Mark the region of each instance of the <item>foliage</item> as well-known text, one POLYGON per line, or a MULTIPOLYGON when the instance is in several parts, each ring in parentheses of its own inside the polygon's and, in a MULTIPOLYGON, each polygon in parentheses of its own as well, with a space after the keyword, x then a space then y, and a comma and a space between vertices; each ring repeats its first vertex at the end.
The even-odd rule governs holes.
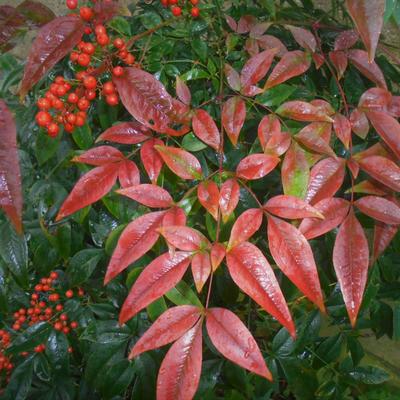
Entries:
POLYGON ((24 67, 8 53, 1 55, 1 83, 0 204, 17 229, 19 236, 2 216, 0 247, 1 364, 5 365, 4 399, 44 398, 243 399, 249 398, 344 399, 391 398, 390 370, 369 363, 362 341, 367 332, 399 339, 399 272, 395 254, 399 244, 400 204, 396 197, 400 187, 400 124, 399 67, 389 63, 378 40, 384 19, 384 2, 345 1, 348 14, 341 23, 306 0, 300 5, 289 3, 232 1, 228 8, 220 0, 171 4, 171 10, 156 2, 140 2, 125 9, 116 2, 104 0, 83 5, 67 1, 73 15, 54 18, 39 31, 24 67), (19 140, 19 168, 15 137, 19 140), (22 216, 21 176, 24 202, 22 216))

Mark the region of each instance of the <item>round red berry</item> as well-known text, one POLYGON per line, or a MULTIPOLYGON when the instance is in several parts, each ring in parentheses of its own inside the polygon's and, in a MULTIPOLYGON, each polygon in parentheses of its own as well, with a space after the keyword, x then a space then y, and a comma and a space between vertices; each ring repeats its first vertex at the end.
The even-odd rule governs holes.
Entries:
POLYGON ((72 9, 70 10, 76 9, 78 4, 78 0, 66 0, 66 4, 67 8, 72 9))
POLYGON ((200 9, 197 7, 193 7, 191 10, 191 14, 193 18, 195 18, 199 17, 200 13, 200 9))
POLYGON ((113 106, 117 105, 119 101, 118 96, 115 94, 111 94, 106 96, 106 101, 108 105, 113 106))
POLYGON ((94 54, 95 50, 95 46, 91 43, 85 43, 85 46, 84 44, 82 51, 83 49, 83 52, 89 55, 90 55, 94 54))
POLYGON ((92 89, 96 88, 97 84, 97 81, 95 77, 91 76, 86 76, 83 81, 83 85, 88 89, 92 89))
POLYGON ((59 304, 55 306, 57 312, 58 311, 62 311, 63 309, 63 305, 59 304))
POLYGON ((94 14, 92 9, 89 7, 84 6, 86 7, 80 7, 80 15, 82 19, 86 21, 90 21, 93 17, 94 14))
POLYGON ((47 132, 50 137, 56 137, 58 135, 59 131, 59 127, 56 123, 52 122, 54 123, 50 123, 47 128, 47 132))
POLYGON ((50 108, 51 106, 51 105, 50 101, 46 98, 39 98, 37 102, 37 104, 38 108, 42 110, 46 110, 50 108))
POLYGON ((79 54, 77 61, 79 65, 85 67, 89 65, 90 63, 90 57, 89 55, 85 53, 80 53, 82 54, 79 54))
POLYGON ((104 83, 103 88, 103 93, 106 95, 113 94, 115 91, 115 87, 113 83, 114 82, 108 81, 104 83))
POLYGON ((124 71, 123 72, 123 68, 119 66, 115 66, 117 67, 114 67, 112 73, 113 71, 113 75, 115 75, 117 77, 122 76, 124 71))
POLYGON ((92 100, 96 98, 96 91, 92 89, 89 89, 85 91, 85 96, 88 100, 92 100))
POLYGON ((71 290, 67 290, 65 294, 66 297, 68 298, 72 298, 74 294, 72 290, 70 289, 71 290))
POLYGON ((124 47, 124 41, 120 38, 116 38, 113 42, 114 47, 119 48, 117 49, 122 49, 120 48, 124 47))
POLYGON ((182 9, 178 6, 175 6, 170 10, 172 10, 172 14, 177 17, 178 15, 179 17, 182 13, 182 9))
POLYGON ((78 327, 78 323, 76 321, 72 321, 70 324, 70 325, 72 329, 76 329, 78 327))
POLYGON ((84 111, 88 109, 90 105, 89 101, 85 98, 80 98, 77 104, 77 105, 79 109, 80 110, 84 111))
POLYGON ((97 36, 97 41, 100 46, 104 46, 108 44, 109 42, 109 37, 105 34, 101 34, 97 36))
MULTIPOLYGON (((50 114, 48 112, 44 111, 39 111, 36 115, 36 120, 38 125, 41 126, 46 126, 50 123, 52 119, 50 114)), ((36 291, 41 291, 41 285, 35 285, 38 287, 40 287, 40 289, 37 290, 35 286, 35 288, 36 291)))

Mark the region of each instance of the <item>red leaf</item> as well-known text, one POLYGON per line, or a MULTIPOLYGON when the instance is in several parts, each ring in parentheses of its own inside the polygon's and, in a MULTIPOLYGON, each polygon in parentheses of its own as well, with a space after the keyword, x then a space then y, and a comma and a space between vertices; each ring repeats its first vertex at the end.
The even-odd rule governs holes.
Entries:
POLYGON ((357 49, 353 49, 348 52, 348 58, 359 71, 366 77, 377 84, 379 86, 383 88, 387 89, 387 87, 384 76, 381 70, 374 60, 370 63, 368 59, 368 55, 365 51, 357 49))
POLYGON ((389 245, 392 240, 399 230, 399 226, 395 225, 390 225, 379 222, 377 222, 374 228, 373 251, 373 257, 371 261, 372 265, 378 258, 386 249, 389 245))
POLYGON ((325 59, 324 55, 316 53, 312 53, 312 58, 314 62, 316 69, 319 70, 324 64, 326 60, 325 59))
POLYGON ((291 136, 288 132, 276 131, 273 132, 271 137, 264 148, 264 153, 272 155, 279 156, 285 153, 289 148, 291 144, 291 136))
POLYGON ((124 160, 124 155, 117 149, 111 146, 100 146, 91 149, 78 156, 75 156, 71 161, 83 163, 95 166, 99 166, 121 161, 124 160))
POLYGON ((226 14, 225 19, 229 27, 235 32, 237 31, 237 23, 231 16, 227 15, 226 14))
POLYGON ((112 188, 116 181, 118 173, 119 165, 118 163, 113 163, 94 168, 90 171, 82 176, 75 185, 71 192, 63 203, 55 220, 58 221, 67 216, 99 200, 107 194, 112 188))
POLYGON ((241 85, 244 89, 256 84, 265 76, 268 71, 277 52, 277 49, 269 49, 263 51, 252 57, 247 61, 242 70, 240 75, 241 85))
POLYGON ((270 251, 272 256, 279 267, 283 272, 299 289, 307 297, 319 307, 323 313, 325 310, 324 303, 316 266, 311 248, 306 239, 300 231, 292 225, 276 217, 268 216, 268 238, 270 251))
POLYGON ((172 256, 169 252, 163 254, 152 261, 143 271, 132 287, 129 294, 122 307, 119 318, 120 324, 124 323, 136 315, 140 311, 174 287, 182 278, 190 263, 191 252, 175 252, 172 256))
POLYGON ((155 145, 154 147, 158 152, 163 160, 167 165, 175 174, 183 179, 196 179, 198 180, 202 178, 202 171, 201 166, 197 158, 190 153, 184 150, 178 148, 165 146, 161 145, 155 145))
POLYGON ((347 31, 343 31, 336 37, 334 45, 334 49, 335 51, 342 50, 346 50, 354 46, 358 40, 359 37, 357 32, 353 30, 345 30, 347 31))
POLYGON ((302 47, 312 52, 315 52, 317 44, 314 35, 310 32, 309 31, 299 27, 289 25, 285 25, 285 28, 289 30, 292 34, 296 42, 302 47))
POLYGON ((164 189, 156 185, 150 184, 142 184, 130 187, 124 189, 118 190, 117 193, 121 194, 130 198, 148 207, 157 208, 167 208, 173 206, 173 200, 170 194, 164 189))
POLYGON ((254 208, 247 210, 240 215, 235 222, 232 228, 230 237, 227 249, 229 250, 241 243, 246 241, 256 233, 260 227, 262 222, 263 214, 263 210, 254 208))
POLYGON ((131 16, 129 9, 118 1, 102 0, 97 0, 94 5, 93 9, 94 13, 94 18, 95 24, 100 24, 108 21, 112 19, 115 15, 124 16, 131 16))
POLYGON ((309 182, 305 199, 308 203, 314 204, 325 198, 333 197, 335 193, 339 190, 343 182, 345 174, 345 163, 343 159, 326 158, 318 162, 311 170, 309 182))
POLYGON ((262 178, 270 172, 276 167, 280 160, 278 157, 270 155, 262 154, 252 154, 242 159, 237 167, 236 172, 237 176, 240 178, 251 180, 262 178))
POLYGON ((172 99, 162 84, 151 74, 141 69, 134 67, 126 67, 122 76, 118 77, 114 76, 113 79, 121 101, 130 114, 139 122, 149 128, 158 132, 164 133, 168 131, 168 126, 171 122, 171 117, 174 111, 172 99))
POLYGON ((347 117, 343 115, 338 113, 339 114, 335 114, 334 119, 333 127, 336 135, 341 142, 342 142, 346 149, 348 149, 351 138, 351 126, 350 122, 347 117))
POLYGON ((387 108, 387 112, 394 117, 399 118, 400 118, 400 96, 392 96, 392 98, 391 102, 387 108))
POLYGON ((249 331, 240 319, 229 310, 221 308, 212 308, 207 311, 206 328, 211 341, 218 351, 226 358, 242 367, 267 379, 272 380, 272 376, 266 365, 257 343, 249 331))
POLYGON ((205 181, 200 183, 198 187, 197 194, 198 199, 200 203, 213 217, 216 221, 218 218, 218 213, 220 193, 217 185, 214 181, 208 180, 210 181, 205 181))
POLYGON ((385 9, 385 0, 376 0, 371 2, 370 0, 346 0, 346 6, 349 13, 354 22, 368 53, 370 63, 374 60, 376 48, 383 25, 383 17, 385 9))
POLYGON ((331 137, 331 133, 332 125, 328 123, 322 122, 313 122, 302 129, 295 135, 295 139, 309 149, 313 151, 318 153, 327 155, 335 158, 336 154, 330 146, 329 143, 331 137))
POLYGON ((366 196, 357 200, 354 204, 361 212, 381 222, 388 224, 392 224, 396 225, 400 224, 400 207, 395 203, 389 200, 382 197, 374 196, 366 196))
POLYGON ((146 127, 138 122, 133 121, 131 122, 125 122, 119 123, 109 128, 100 135, 96 140, 96 142, 101 141, 109 141, 117 143, 126 144, 137 144, 149 139, 150 130, 146 127))
POLYGON ((302 51, 296 50, 298 51, 292 51, 285 54, 274 68, 271 73, 265 85, 264 89, 269 89, 294 77, 301 75, 308 70, 311 64, 311 57, 306 53, 302 51))
POLYGON ((168 210, 165 215, 163 219, 162 226, 179 226, 177 225, 185 226, 186 224, 186 215, 182 208, 178 207, 175 206, 168 210))
POLYGON ((163 160, 157 151, 154 146, 157 145, 161 146, 165 143, 159 139, 153 138, 143 144, 140 150, 140 155, 142 163, 152 183, 156 184, 158 177, 163 165, 163 160))
POLYGON ((286 154, 283 163, 282 162, 281 175, 283 188, 286 195, 292 195, 303 199, 306 193, 309 180, 309 165, 304 151, 297 143, 293 143, 286 154))
POLYGON ((227 263, 230 274, 235 283, 250 297, 288 329, 293 338, 296 336, 295 327, 285 300, 280 288, 279 284, 271 267, 267 260, 259 249, 249 242, 244 242, 233 248, 227 255, 227 263))
POLYGON ((224 72, 228 83, 231 88, 232 89, 236 91, 240 91, 241 88, 240 77, 239 73, 228 64, 225 64, 224 68, 224 72))
POLYGON ((259 22, 252 26, 252 27, 249 34, 250 38, 259 39, 268 29, 271 25, 271 23, 269 22, 259 22))
POLYGON ((203 287, 210 275, 212 270, 211 265, 210 254, 207 252, 197 252, 193 257, 191 265, 192 272, 193 278, 196 288, 199 293, 201 292, 203 287))
POLYGON ((400 125, 398 121, 389 115, 383 112, 377 111, 368 111, 367 116, 370 121, 379 135, 396 155, 400 160, 400 125))
POLYGON ((280 132, 281 132, 281 124, 278 118, 274 115, 267 115, 263 117, 258 126, 258 136, 261 146, 264 150, 272 136, 280 132))
POLYGON ((249 32, 253 26, 257 23, 257 19, 254 16, 250 15, 247 15, 243 16, 239 19, 236 32, 240 34, 244 34, 249 32))
POLYGON ((314 205, 314 208, 320 212, 324 217, 324 219, 316 218, 306 218, 300 223, 299 230, 307 240, 313 239, 322 235, 332 230, 342 223, 348 213, 350 204, 347 200, 339 198, 324 198, 314 205))
POLYGON ((310 104, 316 107, 320 112, 324 113, 329 116, 333 116, 331 115, 335 114, 335 111, 329 102, 326 101, 321 99, 315 99, 311 101, 310 104))
POLYGON ((367 180, 363 180, 365 181, 360 182, 352 187, 352 189, 347 190, 346 193, 351 193, 352 190, 355 193, 359 193, 375 195, 381 196, 385 195, 389 192, 388 191, 385 186, 382 185, 375 181, 373 182, 367 180))
POLYGON ((188 87, 184 81, 178 76, 176 78, 176 93, 180 101, 186 105, 190 105, 191 101, 191 93, 188 87))
POLYGON ((329 57, 337 72, 338 77, 339 81, 343 76, 347 68, 348 64, 348 60, 347 55, 345 52, 341 51, 332 51, 330 52, 329 53, 329 57))
POLYGON ((311 217, 315 217, 320 219, 324 219, 324 215, 317 209, 310 205, 304 201, 294 196, 286 195, 277 195, 267 201, 267 203, 262 207, 267 211, 282 218, 291 219, 295 219, 311 217))
POLYGON ((70 15, 56 18, 41 28, 38 33, 30 49, 29 55, 26 63, 20 89, 20 96, 25 97, 26 93, 60 60, 67 55, 80 40, 84 32, 85 24, 83 20, 75 15, 70 15))
POLYGON ((290 101, 281 105, 276 111, 276 113, 284 117, 292 119, 297 121, 312 122, 334 122, 326 113, 315 106, 309 103, 301 101, 290 101))
POLYGON ((234 96, 225 102, 222 109, 222 113, 221 117, 223 126, 230 140, 234 146, 236 146, 239 136, 241 130, 245 121, 246 117, 246 105, 244 101, 238 96, 234 96))
POLYGON ((287 48, 285 46, 282 42, 282 41, 275 37, 271 35, 264 35, 260 37, 259 37, 257 41, 259 46, 264 50, 276 48, 277 49, 277 53, 276 55, 281 58, 282 57, 288 52, 287 48))
POLYGON ((128 160, 124 160, 126 161, 121 162, 118 174, 119 174, 119 180, 122 187, 125 188, 134 186, 140 184, 140 174, 139 170, 137 166, 134 161, 128 160))
POLYGON ((222 216, 223 222, 226 222, 235 209, 239 201, 240 189, 239 185, 235 179, 229 179, 221 185, 219 205, 222 216))
POLYGON ((131 264, 135 262, 151 249, 156 242, 159 236, 157 229, 160 226, 166 211, 159 211, 146 214, 139 217, 129 223, 122 233, 119 239, 109 264, 107 270, 104 282, 106 284, 131 264))
POLYGON ((187 331, 193 327, 200 317, 200 310, 198 307, 190 305, 182 305, 180 306, 172 307, 164 312, 142 336, 136 343, 130 352, 129 359, 133 358, 144 352, 162 347, 178 339, 187 331))
POLYGON ((200 139, 211 147, 218 151, 220 144, 220 134, 218 129, 214 121, 210 115, 204 110, 199 109, 195 113, 192 120, 192 126, 194 134, 200 139))
POLYGON ((21 182, 21 176, 18 153, 17 142, 17 135, 15 123, 12 115, 4 101, 0 99, 0 206, 9 217, 18 233, 22 233, 22 208, 23 204, 21 182))
POLYGON ((211 264, 213 272, 214 271, 219 267, 224 258, 226 253, 226 249, 224 245, 220 243, 214 243, 212 246, 210 256, 211 264))
POLYGON ((400 191, 400 168, 392 161, 384 157, 380 156, 370 156, 363 159, 359 160, 360 167, 372 177, 395 191, 400 191))
POLYGON ((201 375, 202 361, 202 320, 201 320, 172 345, 161 364, 157 380, 157 400, 193 400, 198 387, 201 375))
POLYGON ((391 93, 385 89, 381 88, 370 88, 361 95, 359 102, 358 107, 367 111, 371 110, 372 111, 376 110, 377 112, 381 109, 390 105, 392 101, 392 97, 393 97, 391 93))
POLYGON ((351 127, 353 132, 363 139, 365 139, 369 131, 369 125, 368 120, 364 112, 363 112, 358 109, 354 109, 350 115, 350 121, 351 127))
POLYGON ((159 229, 159 231, 161 234, 169 244, 181 250, 186 251, 196 251, 208 248, 210 244, 207 238, 200 232, 192 228, 185 226, 165 226, 159 229))
POLYGON ((359 172, 359 166, 357 162, 352 158, 346 160, 346 164, 352 175, 354 179, 357 179, 359 172))
POLYGON ((250 37, 246 40, 245 45, 245 49, 249 54, 250 56, 254 56, 258 54, 260 51, 257 40, 253 38, 250 37))
POLYGON ((335 242, 333 252, 333 262, 335 270, 341 289, 352 327, 354 327, 362 300, 363 295, 367 279, 369 260, 369 252, 367 239, 361 225, 355 216, 352 208, 349 214, 339 229, 335 242))

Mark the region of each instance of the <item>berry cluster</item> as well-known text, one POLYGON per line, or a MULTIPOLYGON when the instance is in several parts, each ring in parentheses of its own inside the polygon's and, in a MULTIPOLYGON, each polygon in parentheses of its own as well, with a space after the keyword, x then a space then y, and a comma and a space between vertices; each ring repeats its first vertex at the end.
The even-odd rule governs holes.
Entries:
MULTIPOLYGON (((87 111, 94 100, 99 97, 103 97, 108 105, 115 106, 119 103, 119 97, 110 78, 112 74, 119 77, 123 72, 122 67, 118 66, 113 67, 113 61, 116 65, 121 62, 128 66, 135 64, 135 57, 129 50, 124 40, 118 36, 112 41, 105 26, 94 21, 94 12, 92 8, 86 6, 79 8, 79 15, 87 24, 84 37, 70 54, 70 60, 78 70, 73 79, 67 80, 62 76, 57 76, 43 96, 37 100, 39 111, 36 115, 36 121, 39 126, 45 128, 49 137, 56 137, 60 131, 61 125, 68 134, 73 132, 75 128, 85 125, 87 111)), ((67 0, 67 7, 72 10, 76 9, 78 5, 77 0, 67 0)))
POLYGON ((3 383, 8 383, 10 376, 14 366, 11 361, 11 358, 4 353, 5 349, 10 345, 11 339, 10 334, 4 330, 0 328, 0 387, 3 387, 3 383))
MULTIPOLYGON (((185 0, 161 0, 161 4, 165 7, 170 7, 172 14, 177 17, 181 15, 182 15, 182 11, 185 6, 185 0)), ((200 16, 200 10, 197 6, 199 2, 199 0, 188 0, 190 1, 186 1, 187 7, 190 7, 190 13, 193 18, 196 18, 200 16)))

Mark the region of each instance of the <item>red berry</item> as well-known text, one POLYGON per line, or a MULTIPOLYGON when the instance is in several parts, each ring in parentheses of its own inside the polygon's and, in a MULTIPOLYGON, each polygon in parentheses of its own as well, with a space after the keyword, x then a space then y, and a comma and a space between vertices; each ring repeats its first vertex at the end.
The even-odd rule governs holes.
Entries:
POLYGON ((77 116, 76 118, 75 125, 79 127, 84 125, 85 123, 85 118, 84 120, 81 116, 77 116))
POLYGON ((46 110, 50 108, 51 106, 51 105, 50 101, 46 98, 39 98, 37 102, 37 104, 38 108, 42 110, 46 110))
POLYGON ((65 123, 64 126, 64 130, 69 133, 72 133, 74 129, 74 125, 67 123, 65 123))
POLYGON ((193 18, 195 18, 199 17, 200 13, 200 9, 197 7, 193 7, 191 10, 191 14, 193 18))
POLYGON ((84 290, 81 288, 79 288, 78 292, 78 296, 82 297, 84 294, 84 290))
POLYGON ((92 29, 89 27, 85 27, 84 32, 86 33, 84 34, 90 35, 92 33, 92 29))
MULTIPOLYGON (((48 112, 44 111, 39 111, 36 115, 36 120, 38 125, 41 126, 47 126, 51 121, 51 116, 48 112)), ((41 289, 41 285, 35 285, 38 287, 40 286, 40 289, 36 290, 36 286, 35 289, 36 291, 40 291, 41 289)))
POLYGON ((88 109, 90 105, 89 101, 85 98, 80 98, 77 104, 77 105, 79 109, 80 110, 84 111, 88 109))
POLYGON ((86 76, 83 81, 83 85, 88 89, 92 89, 96 88, 97 84, 97 81, 95 77, 91 76, 86 76))
POLYGON ((168 5, 168 0, 161 0, 161 3, 163 7, 167 7, 168 5))
POLYGON ((124 50, 124 49, 120 51, 119 52, 118 54, 121 59, 125 59, 126 58, 128 54, 127 50, 124 50))
POLYGON ((47 285, 43 285, 43 291, 49 291, 50 289, 49 285, 45 284, 47 285))
POLYGON ((93 17, 94 14, 92 9, 88 7, 85 6, 80 8, 80 15, 82 19, 86 21, 90 21, 93 17))
POLYGON ((67 314, 61 314, 60 316, 60 320, 63 321, 69 320, 68 319, 68 318, 67 314))
POLYGON ((57 312, 58 311, 62 311, 63 309, 63 305, 61 304, 59 304, 55 306, 57 312))
POLYGON ((78 323, 76 321, 72 321, 70 324, 70 325, 72 329, 76 329, 78 327, 78 323))
POLYGON ((46 303, 44 301, 40 301, 38 304, 39 307, 42 308, 46 307, 46 303))
POLYGON ((75 93, 70 93, 67 98, 67 101, 72 104, 77 103, 79 99, 78 95, 75 93))
POLYGON ((72 62, 76 62, 78 59, 79 55, 80 54, 74 51, 73 52, 72 51, 70 55, 70 59, 72 62))
POLYGON ((60 331, 63 329, 63 326, 61 322, 58 321, 54 323, 54 329, 60 331))
POLYGON ((68 298, 72 298, 74 294, 72 290, 70 289, 71 290, 67 290, 65 294, 66 297, 68 298))
POLYGON ((172 14, 177 17, 178 15, 179 17, 182 13, 182 9, 178 6, 175 6, 170 10, 172 10, 172 14))
POLYGON ((58 110, 59 110, 63 109, 64 105, 64 103, 59 99, 58 98, 54 98, 51 103, 52 103, 52 107, 58 110))
POLYGON ((24 308, 20 308, 19 310, 19 314, 24 315, 26 314, 26 309, 24 308))
POLYGON ((78 4, 78 0, 66 0, 66 4, 67 8, 72 9, 70 10, 76 9, 78 4))
POLYGON ((73 348, 72 347, 68 347, 68 353, 73 353, 73 348))
POLYGON ((85 43, 85 46, 84 44, 82 51, 83 49, 83 52, 89 55, 92 55, 95 51, 95 46, 91 43, 85 43))
POLYGON ((68 334, 70 332, 70 328, 68 327, 64 327, 63 329, 63 333, 66 334, 68 334))
POLYGON ((117 49, 122 49, 120 48, 124 47, 124 41, 120 38, 116 38, 113 42, 114 47, 119 48, 117 49))
POLYGON ((109 38, 106 34, 102 34, 97 36, 97 41, 99 45, 104 46, 108 44, 109 42, 109 38))
POLYGON ((66 120, 69 124, 74 125, 76 121, 76 115, 72 114, 68 114, 66 117, 66 120))
POLYGON ((51 307, 47 307, 45 310, 45 314, 47 315, 51 315, 53 312, 52 308, 51 307))
POLYGON ((103 88, 103 93, 106 95, 113 94, 115 91, 115 87, 113 83, 114 82, 108 81, 104 83, 103 88))
POLYGON ((97 36, 100 35, 106 34, 106 27, 105 29, 104 25, 99 24, 95 26, 95 33, 97 36))
POLYGON ((199 0, 190 0, 191 4, 194 6, 196 6, 198 4, 199 0))
POLYGON ((39 284, 35 285, 35 291, 38 292, 42 291, 43 289, 43 285, 39 284))
POLYGON ((18 322, 21 324, 25 322, 26 321, 26 317, 23 315, 18 318, 18 322))
POLYGON ((36 300, 40 297, 35 293, 33 293, 31 296, 32 300, 36 300))
POLYGON ((58 135, 59 131, 59 127, 56 123, 52 122, 54 123, 50 123, 47 128, 47 132, 50 137, 56 137, 58 135))
POLYGON ((18 323, 14 323, 12 327, 14 330, 18 331, 21 327, 22 326, 18 323))
POLYGON ((116 66, 115 68, 114 66, 112 73, 113 71, 113 75, 115 75, 117 77, 122 76, 123 72, 124 72, 122 67, 118 66, 116 66))
POLYGON ((85 67, 89 65, 90 63, 90 57, 89 55, 85 53, 81 53, 80 55, 79 53, 78 59, 77 61, 79 65, 85 67))
POLYGON ((130 65, 134 63, 135 61, 135 56, 129 53, 125 58, 124 60, 126 64, 130 65))
POLYGON ((118 96, 115 94, 111 94, 106 96, 106 101, 108 105, 113 106, 117 105, 119 101, 118 96))
POLYGON ((50 273, 50 278, 54 280, 58 278, 58 273, 54 271, 50 273))

